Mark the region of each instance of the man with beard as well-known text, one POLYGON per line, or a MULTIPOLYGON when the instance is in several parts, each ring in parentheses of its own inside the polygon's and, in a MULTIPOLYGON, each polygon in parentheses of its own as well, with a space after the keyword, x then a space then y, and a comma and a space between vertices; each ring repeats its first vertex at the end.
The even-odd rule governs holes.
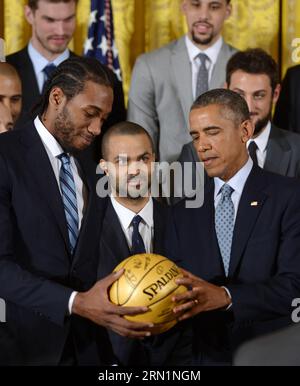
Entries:
POLYGON ((107 292, 110 285, 122 274, 122 270, 97 282, 96 271, 99 257, 97 249, 101 225, 103 200, 96 200, 96 167, 91 161, 81 157, 79 153, 83 150, 100 134, 103 123, 111 111, 113 98, 111 73, 95 59, 75 58, 63 62, 53 73, 49 80, 36 119, 22 129, 0 136, 0 284, 0 297, 5 300, 7 321, 0 324, 0 338, 1 344, 0 365, 90 365, 111 364, 114 360, 106 330, 98 326, 104 326, 126 336, 145 337, 148 333, 146 324, 130 322, 123 318, 124 313, 133 314, 148 310, 140 307, 123 309, 109 302, 107 292))
POLYGON ((8 131, 12 130, 13 126, 13 121, 12 116, 8 108, 4 105, 0 103, 0 134, 8 131))
MULTIPOLYGON (((164 251, 165 227, 169 209, 151 197, 151 185, 153 178, 155 155, 152 139, 145 129, 138 125, 130 122, 122 122, 110 128, 103 137, 102 146, 103 159, 99 163, 106 174, 112 194, 107 199, 107 205, 100 238, 100 259, 98 275, 101 278, 111 273, 114 268, 123 260, 129 256, 141 253, 155 253, 165 255, 164 251)), ((173 365, 185 364, 188 358, 185 354, 183 331, 180 327, 164 334, 159 338, 148 338, 143 341, 124 338, 113 332, 109 332, 115 354, 122 365, 173 365), (178 342, 181 344, 181 348, 173 349, 178 342)))
MULTIPOLYGON (((76 25, 76 7, 79 0, 28 0, 28 4, 25 7, 25 18, 32 28, 32 34, 29 44, 21 50, 6 57, 6 61, 14 66, 17 70, 21 79, 22 83, 23 104, 21 116, 17 123, 17 128, 22 128, 27 121, 32 119, 31 112, 42 93, 46 82, 54 69, 65 60, 76 55, 67 48, 73 36, 76 25)), ((106 127, 125 119, 126 115, 122 85, 114 75, 114 102, 112 110, 106 127)))
MULTIPOLYGON (((227 64, 226 77, 226 82, 227 88, 236 92, 242 96, 246 101, 250 112, 250 117, 254 128, 254 132, 252 138, 247 144, 250 155, 255 164, 266 170, 283 175, 291 177, 300 177, 300 136, 295 133, 280 129, 271 123, 272 111, 273 106, 279 98, 280 90, 278 67, 273 58, 261 49, 248 49, 248 50, 234 54, 227 64)), ((199 160, 195 149, 192 142, 184 148, 180 158, 181 162, 190 161, 195 162, 199 160)))
POLYGON ((236 50, 223 41, 221 33, 224 22, 231 14, 231 7, 230 0, 182 0, 182 10, 185 16, 188 29, 187 35, 153 52, 145 54, 138 58, 133 70, 128 107, 128 119, 142 125, 150 134, 154 142, 159 160, 171 162, 177 160, 182 150, 182 146, 190 141, 188 120, 189 110, 195 98, 209 89, 223 87, 225 80, 225 69, 228 60, 236 50))

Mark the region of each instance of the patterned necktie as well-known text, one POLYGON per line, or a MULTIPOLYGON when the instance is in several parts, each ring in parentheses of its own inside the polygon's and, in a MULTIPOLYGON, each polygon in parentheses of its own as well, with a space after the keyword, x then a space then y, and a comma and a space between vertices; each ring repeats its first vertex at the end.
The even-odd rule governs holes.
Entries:
POLYGON ((132 239, 132 246, 131 251, 133 255, 135 254, 146 253, 144 242, 139 231, 139 225, 142 220, 142 218, 138 215, 136 215, 133 219, 131 225, 132 223, 133 228, 132 239))
POLYGON ((221 254, 225 271, 227 277, 228 275, 229 267, 231 251, 232 240, 234 227, 234 206, 232 201, 231 196, 234 190, 228 185, 225 183, 221 189, 221 198, 216 208, 215 213, 215 226, 219 247, 221 254))
POLYGON ((257 152, 258 147, 255 141, 253 141, 249 144, 248 149, 249 154, 253 161, 255 165, 258 165, 257 154, 256 150, 257 152))
POLYGON ((56 68, 56 66, 52 63, 50 63, 46 65, 43 70, 44 76, 43 92, 44 92, 45 86, 48 80, 53 72, 56 68))
POLYGON ((79 232, 79 220, 77 206, 76 189, 73 174, 71 168, 70 161, 70 157, 65 153, 63 153, 58 156, 62 164, 60 169, 59 178, 62 196, 67 225, 70 244, 70 248, 71 254, 73 254, 76 244, 79 232))
POLYGON ((196 98, 197 98, 202 94, 208 91, 208 70, 206 66, 206 61, 209 60, 208 56, 204 53, 200 53, 197 58, 199 58, 201 63, 199 69, 197 77, 196 94, 196 98))

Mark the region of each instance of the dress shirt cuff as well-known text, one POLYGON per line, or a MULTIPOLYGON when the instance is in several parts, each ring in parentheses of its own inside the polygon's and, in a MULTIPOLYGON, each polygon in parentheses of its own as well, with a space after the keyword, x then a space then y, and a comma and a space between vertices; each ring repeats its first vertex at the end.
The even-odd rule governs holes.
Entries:
POLYGON ((73 291, 69 299, 68 305, 69 315, 73 314, 72 313, 72 308, 75 296, 76 296, 78 292, 77 291, 73 291))
POLYGON ((230 292, 227 287, 223 286, 220 287, 223 288, 225 290, 231 301, 231 303, 223 310, 228 311, 232 306, 232 297, 230 292))

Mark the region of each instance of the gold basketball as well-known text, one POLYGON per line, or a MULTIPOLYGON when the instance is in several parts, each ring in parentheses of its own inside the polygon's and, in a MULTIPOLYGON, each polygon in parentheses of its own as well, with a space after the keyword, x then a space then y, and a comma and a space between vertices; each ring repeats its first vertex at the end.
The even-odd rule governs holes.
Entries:
POLYGON ((124 267, 124 274, 110 287, 110 300, 115 304, 121 306, 145 306, 149 307, 149 311, 143 314, 132 316, 126 316, 127 319, 132 321, 153 323, 154 327, 152 331, 153 334, 158 334, 168 330, 175 325, 177 321, 175 315, 172 311, 175 305, 171 300, 174 295, 182 293, 187 290, 185 286, 175 284, 175 279, 180 277, 180 271, 176 264, 165 257, 155 254, 149 254, 145 253, 131 256, 124 260, 113 271, 117 271, 124 267))

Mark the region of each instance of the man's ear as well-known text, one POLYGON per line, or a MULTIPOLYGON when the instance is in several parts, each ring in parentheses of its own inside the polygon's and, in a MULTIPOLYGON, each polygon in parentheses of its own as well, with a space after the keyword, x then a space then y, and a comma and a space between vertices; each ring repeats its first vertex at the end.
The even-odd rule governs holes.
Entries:
POLYGON ((27 21, 30 25, 32 25, 34 20, 34 13, 32 9, 27 5, 25 5, 24 10, 24 14, 27 21))
POLYGON ((107 162, 103 159, 101 159, 99 163, 99 164, 101 168, 104 172, 107 176, 108 174, 107 162))
POLYGON ((281 89, 281 85, 279 84, 277 84, 273 93, 273 104, 276 104, 280 95, 281 89))
POLYGON ((49 97, 49 104, 57 109, 59 107, 62 105, 64 105, 66 101, 66 97, 64 93, 60 87, 54 87, 51 91, 49 97))
POLYGON ((243 122, 242 122, 241 126, 242 134, 241 138, 243 143, 247 143, 250 138, 252 138, 254 131, 254 127, 251 121, 252 120, 247 120, 243 122))

